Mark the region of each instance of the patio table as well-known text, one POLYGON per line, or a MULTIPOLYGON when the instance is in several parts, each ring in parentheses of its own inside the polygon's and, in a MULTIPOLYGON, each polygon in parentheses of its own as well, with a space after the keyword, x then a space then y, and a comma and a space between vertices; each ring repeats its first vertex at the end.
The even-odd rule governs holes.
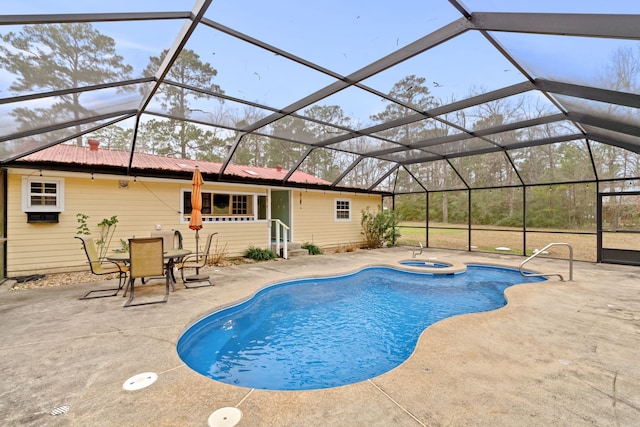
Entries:
MULTIPOLYGON (((173 273, 173 269, 176 261, 192 253, 192 250, 182 249, 170 249, 163 252, 163 257, 165 261, 165 269, 171 280, 173 289, 175 292, 175 287, 174 285, 176 281, 173 273)), ((106 257, 109 261, 129 263, 130 259, 130 255, 127 251, 123 253, 116 253, 109 255, 106 257)))

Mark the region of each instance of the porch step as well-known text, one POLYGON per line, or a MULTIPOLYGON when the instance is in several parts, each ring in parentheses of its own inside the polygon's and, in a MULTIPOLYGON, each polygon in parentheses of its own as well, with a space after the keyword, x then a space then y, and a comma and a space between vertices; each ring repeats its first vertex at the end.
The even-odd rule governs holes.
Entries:
MULTIPOLYGON (((296 242, 288 242, 287 249, 288 257, 306 256, 309 255, 308 250, 301 247, 301 244, 296 242)), ((276 252, 276 243, 272 241, 271 248, 272 251, 276 252)), ((283 245, 281 242, 280 248, 282 251, 283 245)), ((276 253, 277 256, 280 256, 280 254, 276 253)))
POLYGON ((292 250, 288 248, 288 256, 289 258, 293 257, 304 256, 308 256, 309 254, 308 250, 306 249, 298 249, 292 250))

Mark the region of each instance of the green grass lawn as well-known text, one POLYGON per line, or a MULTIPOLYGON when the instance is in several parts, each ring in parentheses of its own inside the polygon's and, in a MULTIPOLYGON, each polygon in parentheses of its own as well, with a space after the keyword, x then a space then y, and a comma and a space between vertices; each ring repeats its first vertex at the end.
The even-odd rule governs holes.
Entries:
MULTIPOLYGON (((549 243, 556 242, 564 242, 572 245, 574 252, 574 260, 596 261, 596 236, 592 234, 572 234, 570 230, 554 230, 566 232, 562 234, 550 233, 546 230, 536 230, 537 232, 528 232, 526 236, 526 250, 522 251, 524 243, 522 229, 501 227, 482 226, 483 230, 471 229, 471 250, 489 252, 530 256, 537 249, 541 249, 549 243), (497 250, 498 247, 510 248, 506 251, 497 250)), ((429 228, 429 247, 464 250, 468 250, 469 240, 469 231, 465 228, 458 228, 459 224, 452 225, 448 224, 432 223, 429 227, 451 227, 449 228, 429 228)), ((400 235, 398 244, 415 246, 419 242, 426 246, 425 227, 424 223, 418 222, 406 222, 400 224, 398 228, 400 235)), ((562 245, 550 248, 548 256, 556 258, 566 258, 568 249, 562 245)))

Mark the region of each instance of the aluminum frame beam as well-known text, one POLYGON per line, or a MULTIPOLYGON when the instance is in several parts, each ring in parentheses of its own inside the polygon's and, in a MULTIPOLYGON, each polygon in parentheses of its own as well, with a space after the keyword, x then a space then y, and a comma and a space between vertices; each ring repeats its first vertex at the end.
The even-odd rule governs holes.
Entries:
POLYGON ((531 147, 575 140, 585 139, 587 137, 582 134, 572 134, 568 135, 564 135, 534 140, 525 141, 508 145, 504 147, 487 147, 474 150, 470 150, 464 153, 456 153, 448 155, 440 155, 438 159, 432 159, 433 156, 413 159, 401 162, 402 165, 408 165, 445 159, 463 157, 494 152, 514 150, 527 147, 531 147))
POLYGON ((588 37, 629 39, 640 40, 640 28, 637 15, 609 14, 570 14, 548 13, 505 13, 499 12, 491 13, 477 12, 471 14, 470 20, 475 30, 522 33, 588 37))
POLYGON ((0 136, 0 142, 27 137, 40 134, 84 124, 115 117, 124 116, 130 117, 136 114, 138 110, 123 110, 114 112, 87 117, 81 119, 52 125, 42 128, 38 128, 9 135, 0 136))
MULTIPOLYGON (((559 121, 566 120, 565 114, 560 113, 528 120, 521 121, 471 132, 430 139, 413 143, 407 149, 419 149, 471 139, 477 137, 486 137, 490 139, 490 135, 508 131, 516 130, 527 127, 543 124, 547 124, 559 121)), ((407 150, 393 148, 367 153, 372 157, 389 154, 407 150)), ((497 149, 504 148, 496 144, 497 149)))
POLYGON ((614 146, 633 152, 640 155, 640 146, 635 145, 620 141, 612 138, 608 136, 597 134, 599 133, 590 133, 587 140, 595 141, 614 146))
POLYGON ((269 116, 244 129, 244 131, 249 132, 260 128, 296 111, 332 95, 347 87, 352 86, 374 75, 451 39, 469 30, 471 26, 468 20, 461 18, 380 59, 345 77, 311 94, 304 97, 284 108, 280 112, 269 116))
POLYGON ((95 22, 137 21, 189 19, 194 18, 191 11, 179 11, 177 12, 151 12, 107 13, 88 13, 66 14, 44 14, 22 15, 0 15, 0 25, 20 25, 43 24, 70 23, 75 23, 82 22, 84 23, 95 22))
POLYGON ((581 113, 575 113, 569 112, 566 119, 576 122, 625 134, 640 137, 640 126, 609 119, 581 113))
POLYGON ((593 87, 548 80, 542 79, 536 79, 534 83, 535 87, 543 91, 563 95, 624 106, 636 108, 640 108, 640 95, 593 87))
POLYGON ((369 135, 396 127, 460 110, 522 93, 535 89, 535 87, 532 83, 527 81, 489 92, 427 110, 420 114, 419 113, 359 130, 354 130, 350 134, 338 136, 327 140, 313 144, 318 147, 324 147, 357 137, 369 135))
MULTIPOLYGON (((169 72, 171 67, 175 62, 200 21, 213 0, 197 0, 192 10, 191 20, 186 22, 181 29, 172 46, 168 49, 167 53, 155 74, 156 82, 154 86, 144 95, 139 107, 134 134, 137 135, 137 131, 140 118, 153 97, 158 90, 164 79, 169 72)), ((135 150, 136 138, 133 138, 128 168, 131 169, 135 150)))

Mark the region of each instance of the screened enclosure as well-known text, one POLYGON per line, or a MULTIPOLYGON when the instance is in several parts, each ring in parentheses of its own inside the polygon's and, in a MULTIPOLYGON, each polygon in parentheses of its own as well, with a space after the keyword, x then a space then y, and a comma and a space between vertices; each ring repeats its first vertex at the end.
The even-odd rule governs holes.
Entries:
POLYGON ((220 173, 204 180, 233 181, 233 164, 287 169, 280 186, 295 185, 288 180, 297 169, 330 182, 329 189, 381 194, 385 206, 398 212, 402 243, 468 250, 530 254, 551 242, 566 241, 574 245, 578 259, 640 264, 640 108, 640 3, 626 0, 515 1, 448 0, 385 2, 264 2, 235 0, 111 1, 36 1, 3 3, 0 7, 0 162, 4 168, 19 167, 24 157, 57 144, 85 145, 89 139, 98 139, 104 148, 127 151, 126 173, 144 175, 144 165, 136 163, 136 153, 220 162, 220 173))

